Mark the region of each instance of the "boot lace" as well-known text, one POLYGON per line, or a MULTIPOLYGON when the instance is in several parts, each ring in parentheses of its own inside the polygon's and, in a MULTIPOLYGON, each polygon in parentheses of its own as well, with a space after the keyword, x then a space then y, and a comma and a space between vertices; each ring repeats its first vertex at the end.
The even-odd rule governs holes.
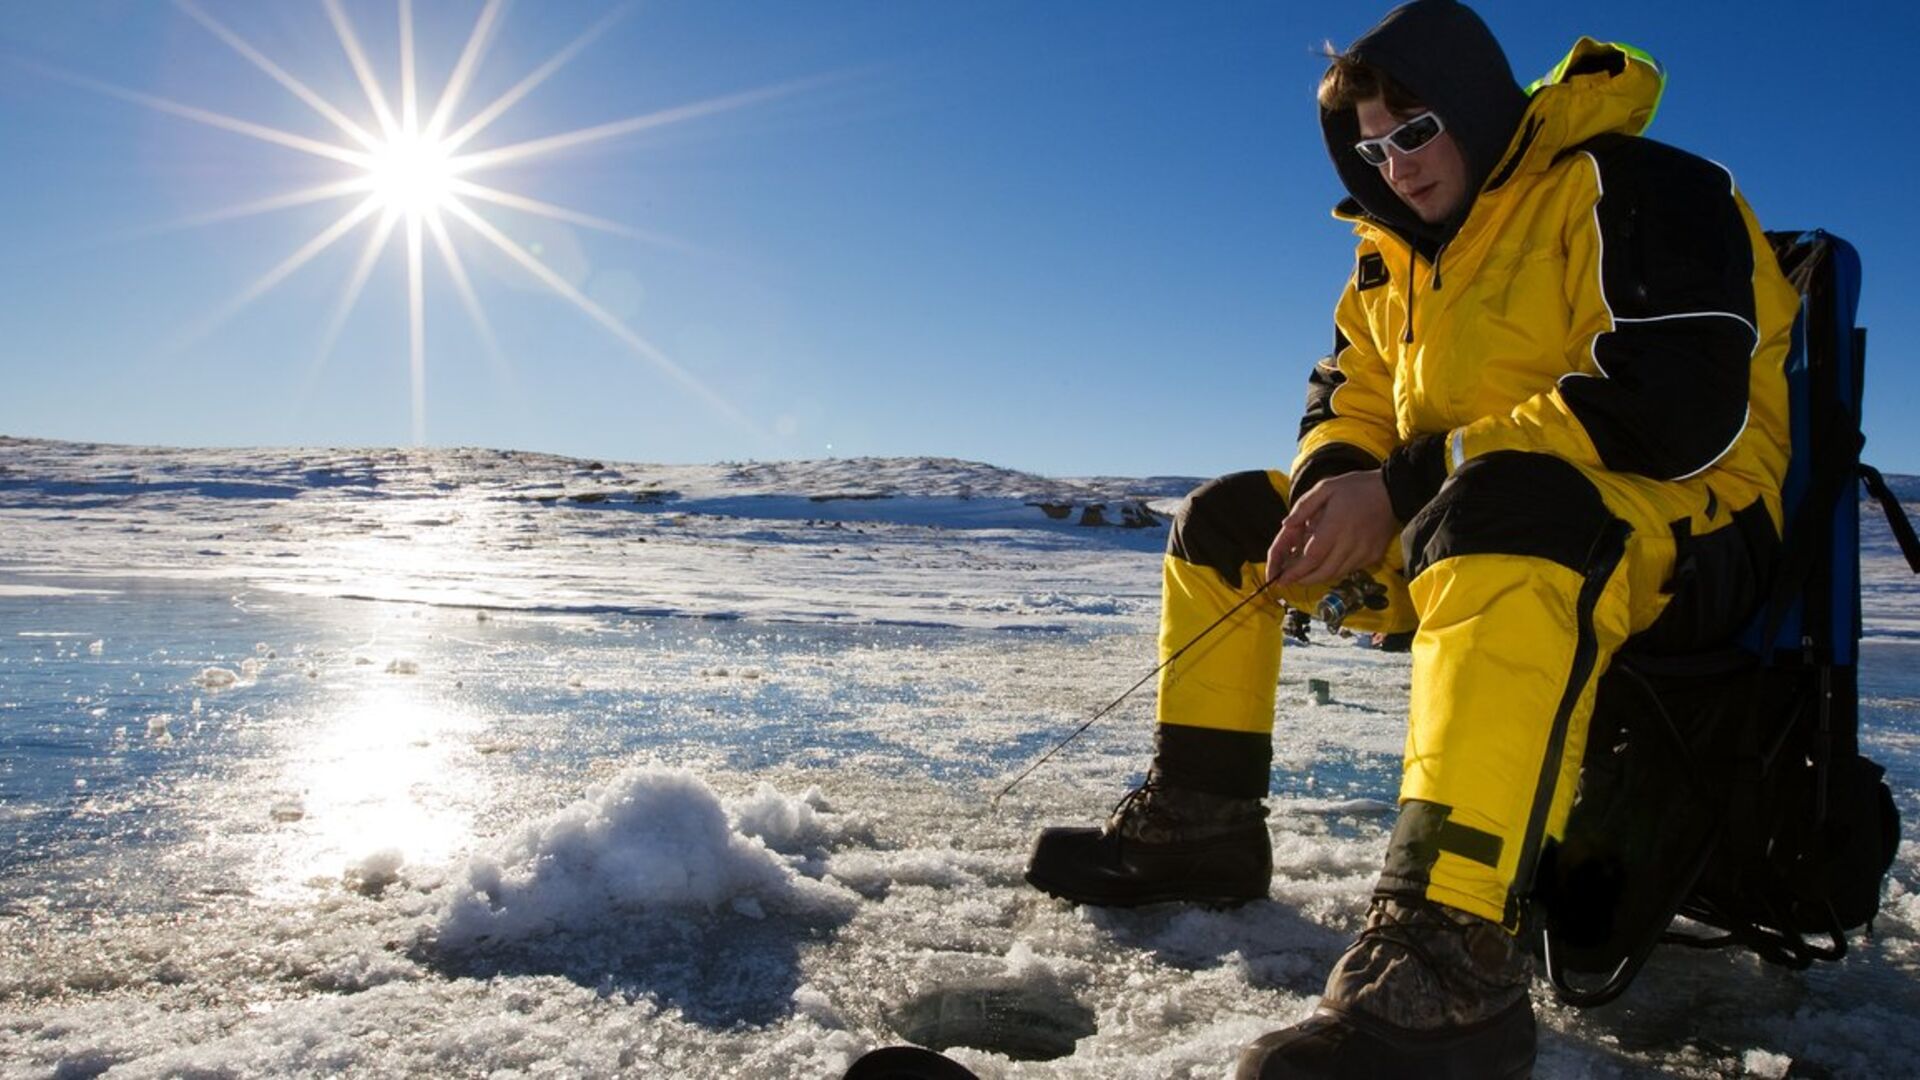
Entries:
MULTIPOLYGON (((1503 989, 1512 986, 1516 973, 1509 971, 1482 972, 1468 937, 1476 931, 1494 930, 1491 924, 1479 925, 1483 920, 1463 922, 1427 902, 1406 902, 1379 895, 1372 900, 1366 924, 1359 934, 1353 948, 1362 948, 1375 943, 1386 943, 1411 955, 1444 985, 1466 991, 1503 989)), ((1508 954, 1512 954, 1518 947, 1508 944, 1508 954)))
POLYGON ((1137 831, 1141 824, 1155 815, 1155 796, 1163 790, 1158 783, 1151 779, 1129 791, 1115 804, 1108 818, 1107 832, 1125 835, 1130 831, 1137 831), (1134 823, 1136 818, 1140 819, 1139 823, 1134 823), (1134 829, 1127 829, 1131 823, 1134 829))

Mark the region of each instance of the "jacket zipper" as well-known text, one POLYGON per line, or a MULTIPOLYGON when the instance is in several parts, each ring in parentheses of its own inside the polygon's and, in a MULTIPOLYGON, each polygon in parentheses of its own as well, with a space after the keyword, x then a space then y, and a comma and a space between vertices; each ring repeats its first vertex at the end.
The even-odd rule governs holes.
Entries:
MULTIPOLYGON (((1403 344, 1411 344, 1415 341, 1413 329, 1416 263, 1417 255, 1413 245, 1409 242, 1409 265, 1406 285, 1407 291, 1407 323, 1403 336, 1403 344)), ((1440 291, 1442 284, 1440 261, 1450 240, 1438 246, 1432 260, 1433 276, 1432 286, 1434 291, 1440 291)))
POLYGON ((1410 242, 1408 248, 1409 255, 1406 285, 1407 295, 1407 316, 1403 339, 1403 344, 1412 344, 1414 340, 1413 329, 1416 286, 1416 253, 1410 242))

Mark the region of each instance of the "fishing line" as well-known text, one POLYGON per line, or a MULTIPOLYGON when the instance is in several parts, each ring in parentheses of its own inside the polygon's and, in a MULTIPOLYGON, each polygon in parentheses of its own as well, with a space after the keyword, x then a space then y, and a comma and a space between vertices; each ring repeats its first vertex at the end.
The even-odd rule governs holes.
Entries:
POLYGON ((1018 774, 990 800, 990 806, 994 806, 1019 783, 1098 721, 1117 707, 1128 697, 1246 606, 1265 594, 1277 579, 1268 578, 1253 592, 1231 607, 1213 622, 1201 630, 1142 677, 1018 774))

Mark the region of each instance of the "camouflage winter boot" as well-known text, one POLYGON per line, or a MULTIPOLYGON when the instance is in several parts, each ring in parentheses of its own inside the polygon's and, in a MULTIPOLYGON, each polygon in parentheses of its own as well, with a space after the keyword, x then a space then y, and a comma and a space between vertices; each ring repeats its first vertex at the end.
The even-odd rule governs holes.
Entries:
POLYGON ((1332 969, 1319 1008, 1303 1022, 1257 1039, 1240 1057, 1237 1080, 1353 1080, 1405 1077, 1456 1080, 1529 1077, 1535 1056, 1535 1025, 1529 994, 1533 960, 1515 938, 1493 922, 1421 899, 1375 896, 1365 928, 1332 969))
POLYGON ((1165 785, 1152 780, 1123 798, 1104 827, 1053 827, 1040 832, 1026 871, 1026 880, 1041 891, 1079 904, 1130 906, 1169 901, 1190 901, 1211 904, 1236 904, 1267 897, 1272 873, 1272 847, 1265 821, 1267 811, 1259 799, 1230 797, 1165 785))

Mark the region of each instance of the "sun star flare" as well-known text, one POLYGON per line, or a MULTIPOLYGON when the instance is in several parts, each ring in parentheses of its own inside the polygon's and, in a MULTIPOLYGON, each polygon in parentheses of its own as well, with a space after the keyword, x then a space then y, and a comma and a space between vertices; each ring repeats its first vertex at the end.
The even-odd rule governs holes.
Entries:
POLYGON ((321 2, 362 93, 371 125, 352 117, 353 105, 329 99, 190 0, 173 0, 177 8, 310 108, 343 142, 282 129, 66 72, 48 71, 56 78, 160 112, 328 160, 345 172, 334 181, 199 214, 179 225, 198 227, 336 199, 350 200, 344 212, 188 331, 178 348, 210 333, 352 232, 367 228, 366 240, 319 340, 314 373, 317 378, 377 263, 390 250, 404 261, 412 441, 425 443, 427 347, 427 275, 430 250, 491 356, 503 355, 448 226, 458 221, 467 240, 492 247, 606 331, 626 352, 664 374, 734 424, 755 435, 762 432, 743 413, 632 329, 611 316, 469 203, 469 199, 629 239, 685 248, 633 227, 471 180, 471 176, 502 164, 530 162, 561 150, 763 102, 807 88, 809 81, 759 89, 498 146, 468 149, 487 128, 578 55, 628 12, 631 4, 618 5, 494 100, 471 113, 462 108, 464 96, 500 29, 507 0, 487 0, 469 32, 461 55, 430 108, 423 101, 416 67, 412 0, 396 0, 399 50, 398 109, 339 0, 321 2))

